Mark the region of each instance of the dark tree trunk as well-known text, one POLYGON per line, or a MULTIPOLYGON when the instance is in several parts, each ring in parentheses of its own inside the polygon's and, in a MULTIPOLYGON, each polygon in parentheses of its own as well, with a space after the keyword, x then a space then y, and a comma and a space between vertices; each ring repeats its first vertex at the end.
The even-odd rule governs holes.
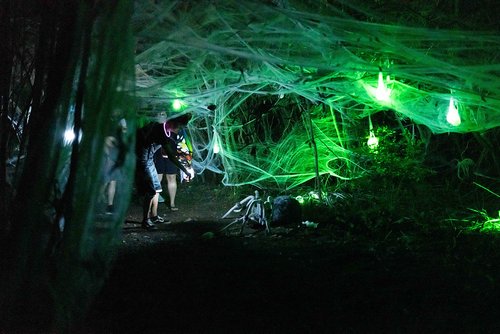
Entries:
MULTIPOLYGON (((6 161, 8 157, 8 146, 10 126, 9 115, 10 86, 13 62, 13 48, 12 41, 15 27, 9 23, 9 17, 11 17, 11 1, 4 1, 3 5, 0 9, 0 35, 4 41, 0 45, 0 194, 0 217, 7 217, 8 199, 10 197, 11 191, 8 186, 6 178, 6 161)), ((3 220, 0 226, 0 242, 5 238, 5 234, 8 228, 8 220, 3 220)))

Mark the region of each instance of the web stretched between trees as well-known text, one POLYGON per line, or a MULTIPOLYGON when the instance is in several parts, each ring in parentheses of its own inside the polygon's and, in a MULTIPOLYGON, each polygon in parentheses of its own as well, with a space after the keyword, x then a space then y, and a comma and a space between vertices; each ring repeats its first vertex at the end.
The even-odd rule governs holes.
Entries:
MULTIPOLYGON (((314 170, 318 166, 318 174, 350 179, 359 176, 365 167, 353 154, 369 137, 370 116, 393 109, 401 119, 424 125, 435 133, 481 131, 499 127, 499 37, 497 32, 442 30, 371 23, 375 12, 352 6, 353 1, 239 2, 225 1, 137 1, 134 24, 139 41, 136 60, 137 93, 142 102, 141 113, 153 117, 178 97, 185 104, 181 112, 193 112, 195 119, 190 129, 198 171, 210 170, 224 174, 224 184, 278 185, 289 189, 317 176, 314 170), (448 123, 444 114, 451 98, 455 99, 462 123, 457 126, 448 123), (380 71, 386 86, 379 101, 378 80, 380 71)), ((20 150, 11 188, 2 209, 8 220, 0 230, 5 259, 12 259, 1 272, 4 289, 0 289, 2 314, 16 325, 39 325, 47 331, 66 331, 85 316, 85 311, 105 280, 118 242, 131 190, 135 120, 131 101, 132 39, 129 23, 132 2, 48 1, 28 8, 21 2, 8 2, 12 10, 4 21, 15 25, 16 29, 7 31, 5 59, 13 62, 3 70, 5 79, 12 73, 12 80, 2 80, 2 91, 10 97, 2 101, 2 120, 16 120, 15 132, 21 132, 20 150), (121 167, 126 174, 116 204, 116 214, 104 219, 98 214, 105 139, 120 118, 126 119, 129 127, 121 167), (63 146, 63 133, 68 127, 83 135, 70 145, 63 146), (16 123, 19 108, 22 122, 16 123)), ((462 158, 461 171, 468 174, 466 160, 462 158)), ((4 130, 0 139, 5 154, 6 143, 4 130)), ((385 8, 391 1, 373 0, 385 8)))
MULTIPOLYGON (((195 147, 195 166, 198 171, 210 170, 224 174, 224 185, 254 184, 258 186, 273 185, 288 189, 316 177, 314 146, 317 150, 318 173, 345 179, 357 178, 363 169, 352 156, 352 148, 362 146, 369 136, 369 116, 390 110, 400 119, 424 125, 434 133, 483 131, 500 126, 500 61, 500 36, 494 32, 441 29, 367 22, 367 18, 375 22, 377 14, 343 1, 326 1, 306 3, 299 1, 277 2, 213 1, 198 5, 188 2, 149 2, 136 8, 135 25, 139 41, 136 58, 137 92, 143 103, 143 112, 152 115, 160 111, 172 112, 170 105, 174 99, 182 99, 184 112, 193 112, 195 116, 190 131, 195 147), (460 115, 460 125, 452 125, 446 118, 451 103, 460 115), (379 97, 380 78, 385 96, 379 97), (210 110, 209 105, 217 105, 215 110, 210 110), (359 129, 365 129, 362 138, 359 129)), ((450 20, 458 18, 449 12, 450 20)))

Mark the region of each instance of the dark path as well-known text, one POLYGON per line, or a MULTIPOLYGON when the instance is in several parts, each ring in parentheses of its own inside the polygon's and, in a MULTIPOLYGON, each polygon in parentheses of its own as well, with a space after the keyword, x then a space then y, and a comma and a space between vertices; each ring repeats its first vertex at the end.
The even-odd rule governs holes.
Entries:
POLYGON ((356 243, 344 244, 333 241, 320 243, 317 238, 221 237, 206 240, 200 238, 204 231, 213 230, 214 225, 194 222, 190 224, 172 224, 153 234, 170 233, 171 238, 142 248, 124 247, 117 260, 109 281, 93 308, 88 321, 87 331, 107 333, 349 333, 383 332, 416 333, 500 332, 499 284, 496 279, 498 270, 484 263, 472 263, 467 258, 468 248, 456 252, 457 259, 444 261, 439 255, 443 250, 439 244, 417 253, 395 253, 389 258, 374 250, 365 251, 356 243))

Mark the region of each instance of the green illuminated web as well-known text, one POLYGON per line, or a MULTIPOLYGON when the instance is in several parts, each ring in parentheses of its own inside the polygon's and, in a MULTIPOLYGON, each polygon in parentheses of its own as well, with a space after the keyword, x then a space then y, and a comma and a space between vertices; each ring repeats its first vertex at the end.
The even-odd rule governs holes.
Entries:
POLYGON ((144 4, 137 8, 135 23, 140 41, 136 58, 137 92, 143 104, 142 112, 151 115, 164 111, 192 112, 195 116, 189 130, 194 144, 195 168, 201 172, 207 169, 224 174, 224 183, 228 185, 253 184, 260 186, 273 184, 285 188, 291 188, 316 177, 316 163, 320 174, 349 180, 360 176, 364 169, 353 157, 352 149, 365 144, 369 137, 369 116, 379 112, 394 111, 398 117, 426 126, 434 133, 482 131, 500 126, 500 37, 497 33, 423 28, 392 24, 371 23, 353 17, 370 17, 360 8, 346 8, 347 2, 339 1, 317 8, 305 8, 300 1, 271 5, 242 1, 215 1, 202 5, 170 1, 163 4, 144 4), (365 129, 361 137, 359 128, 365 129))

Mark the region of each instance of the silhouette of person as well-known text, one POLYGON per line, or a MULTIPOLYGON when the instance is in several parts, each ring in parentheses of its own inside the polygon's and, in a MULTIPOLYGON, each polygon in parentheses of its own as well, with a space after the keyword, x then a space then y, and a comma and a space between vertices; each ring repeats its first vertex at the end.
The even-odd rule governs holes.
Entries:
POLYGON ((162 189, 156 168, 154 162, 154 155, 156 151, 162 148, 171 162, 190 177, 193 175, 181 164, 177 158, 175 147, 172 143, 176 144, 177 133, 188 124, 191 118, 189 113, 169 119, 164 123, 155 122, 151 122, 142 127, 137 130, 136 147, 137 163, 136 174, 137 189, 139 194, 144 197, 143 206, 143 214, 141 226, 146 229, 152 229, 156 228, 155 224, 166 222, 163 218, 159 216, 157 212, 158 206, 158 196, 162 189))

